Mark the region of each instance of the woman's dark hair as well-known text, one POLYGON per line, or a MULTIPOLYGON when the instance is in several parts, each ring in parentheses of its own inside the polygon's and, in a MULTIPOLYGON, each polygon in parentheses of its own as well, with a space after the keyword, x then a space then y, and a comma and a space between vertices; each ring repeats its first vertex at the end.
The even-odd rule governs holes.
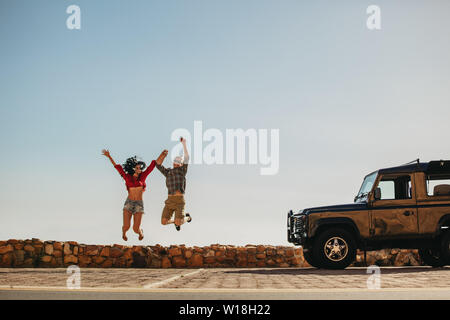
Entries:
POLYGON ((138 161, 136 156, 135 156, 127 159, 125 163, 122 165, 124 169, 124 170, 127 174, 134 175, 136 165, 140 165, 141 166, 141 170, 144 170, 146 166, 145 162, 141 161, 138 161))

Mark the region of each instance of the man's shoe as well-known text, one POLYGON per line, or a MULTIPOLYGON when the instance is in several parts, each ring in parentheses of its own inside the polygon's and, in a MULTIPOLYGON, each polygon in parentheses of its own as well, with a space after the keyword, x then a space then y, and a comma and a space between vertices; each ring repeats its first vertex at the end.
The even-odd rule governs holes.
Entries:
POLYGON ((189 213, 186 213, 185 216, 188 217, 187 221, 188 223, 192 221, 192 218, 189 213))
POLYGON ((181 227, 175 224, 174 224, 177 231, 180 231, 181 227))

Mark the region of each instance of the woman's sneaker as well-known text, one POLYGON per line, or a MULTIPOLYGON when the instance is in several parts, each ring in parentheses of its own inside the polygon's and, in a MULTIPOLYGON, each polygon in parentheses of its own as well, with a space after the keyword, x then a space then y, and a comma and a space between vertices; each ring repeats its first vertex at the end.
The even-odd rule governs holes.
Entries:
POLYGON ((177 225, 174 223, 175 227, 177 231, 180 231, 181 227, 177 225))
POLYGON ((188 218, 187 221, 188 223, 192 221, 192 218, 189 213, 187 213, 184 215, 188 218))

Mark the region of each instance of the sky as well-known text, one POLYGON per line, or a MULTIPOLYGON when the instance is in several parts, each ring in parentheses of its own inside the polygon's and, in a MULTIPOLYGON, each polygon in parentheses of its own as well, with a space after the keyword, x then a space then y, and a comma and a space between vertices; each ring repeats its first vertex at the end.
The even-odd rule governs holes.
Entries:
POLYGON ((308 207, 352 202, 366 174, 380 168, 399 165, 419 158, 423 161, 448 158, 450 103, 450 25, 448 1, 322 1, 216 0, 130 1, 0 0, 0 239, 22 239, 35 238, 96 244, 163 244, 207 245, 216 243, 237 245, 256 244, 288 245, 286 233, 286 213, 308 207), (144 200, 145 213, 142 224, 146 238, 141 243, 130 229, 127 243, 121 239, 122 210, 127 194, 124 182, 100 150, 108 148, 116 163, 123 163, 128 157, 137 155, 149 164, 162 150, 174 148, 170 133, 182 127, 193 133, 194 121, 202 121, 204 129, 215 128, 224 133, 228 129, 279 129, 279 169, 276 175, 260 175, 260 164, 222 165, 191 164, 187 175, 186 210, 194 219, 178 233, 173 226, 160 225, 161 214, 167 194, 164 178, 156 169, 149 175, 144 200), (381 10, 381 30, 369 30, 366 25, 368 6, 376 4, 381 10), (67 7, 74 4, 81 9, 81 29, 67 29, 67 7))

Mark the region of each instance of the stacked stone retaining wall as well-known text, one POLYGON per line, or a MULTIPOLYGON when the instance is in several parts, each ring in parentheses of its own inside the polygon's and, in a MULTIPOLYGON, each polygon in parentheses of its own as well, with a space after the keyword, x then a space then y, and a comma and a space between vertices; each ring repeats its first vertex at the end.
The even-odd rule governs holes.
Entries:
MULTIPOLYGON (((55 268, 76 265, 80 267, 105 268, 237 268, 278 267, 282 268, 295 267, 310 267, 303 257, 302 247, 260 245, 253 245, 239 246, 215 244, 202 247, 187 247, 183 245, 174 245, 166 247, 160 245, 136 246, 126 246, 118 244, 110 245, 92 245, 80 244, 74 241, 43 241, 33 238, 34 239, 20 240, 12 239, 0 242, 0 267, 18 267, 22 268, 37 267, 55 268)), ((423 264, 416 250, 384 249, 384 250, 367 252, 367 265, 394 266, 414 266, 423 264)), ((358 252, 356 260, 353 266, 365 266, 363 252, 358 252)))

